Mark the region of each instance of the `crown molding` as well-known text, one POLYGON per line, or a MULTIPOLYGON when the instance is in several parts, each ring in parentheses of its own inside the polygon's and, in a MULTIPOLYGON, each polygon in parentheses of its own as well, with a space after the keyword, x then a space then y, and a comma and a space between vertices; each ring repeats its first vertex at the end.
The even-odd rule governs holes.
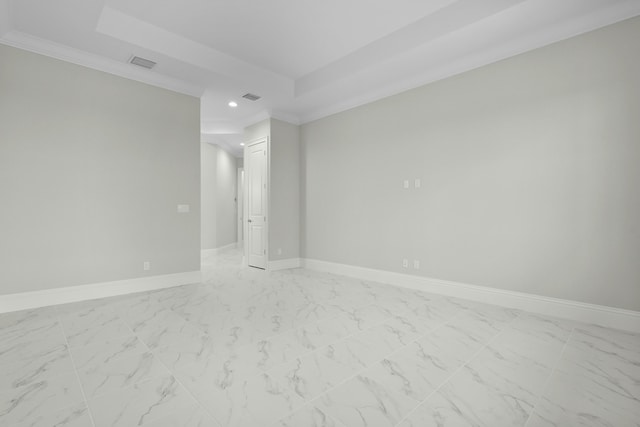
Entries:
POLYGON ((132 80, 199 98, 204 92, 205 88, 176 79, 156 73, 150 70, 145 70, 127 63, 123 63, 115 60, 73 48, 17 31, 9 31, 0 37, 0 43, 46 56, 132 80))
MULTIPOLYGON (((364 90, 339 102, 317 108, 311 108, 299 115, 301 124, 307 123, 342 112, 440 80, 564 40, 640 15, 640 3, 636 0, 630 0, 596 10, 570 20, 564 20, 554 24, 489 47, 483 50, 471 52, 441 66, 422 65, 414 58, 430 58, 429 53, 438 53, 449 47, 446 37, 424 47, 421 51, 421 55, 411 52, 400 56, 397 61, 382 62, 362 72, 353 74, 325 87, 325 90, 335 90, 335 85, 345 88, 352 86, 359 86, 360 81, 378 81, 377 90, 364 90), (394 69, 403 69, 412 70, 412 74, 408 74, 403 77, 396 75, 393 81, 385 84, 386 80, 377 77, 392 74, 394 69)), ((489 18, 486 22, 477 24, 490 25, 491 22, 489 18)), ((369 83, 369 87, 377 86, 369 83)))
POLYGON ((257 86, 262 94, 273 94, 284 93, 293 96, 294 90, 294 80, 288 77, 266 69, 192 40, 126 14, 108 6, 104 6, 97 23, 96 32, 167 56, 183 62, 238 81, 243 81, 257 86))
POLYGON ((292 114, 279 111, 272 111, 270 114, 270 118, 289 123, 290 124, 296 125, 300 125, 302 123, 297 115, 292 114))
POLYGON ((527 0, 485 0, 481 2, 474 0, 441 0, 433 12, 410 24, 355 51, 297 79, 295 83, 296 96, 302 96, 307 93, 319 90, 346 76, 356 74, 364 70, 375 69, 379 64, 428 44, 433 41, 497 14, 507 9, 516 7, 527 0))

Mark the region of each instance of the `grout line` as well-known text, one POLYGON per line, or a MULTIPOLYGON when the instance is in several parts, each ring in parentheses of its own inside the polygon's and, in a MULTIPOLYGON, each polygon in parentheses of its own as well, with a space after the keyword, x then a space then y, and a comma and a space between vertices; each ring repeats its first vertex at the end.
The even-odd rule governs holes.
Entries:
MULTIPOLYGON (((417 341, 441 328, 467 313, 474 312, 473 307, 469 308, 463 308, 451 318, 438 324, 437 326, 426 333, 419 336, 407 344, 385 355, 382 359, 364 367, 351 376, 312 399, 305 401, 303 405, 279 418, 280 420, 290 416, 306 406, 310 406, 323 396, 355 378, 371 367, 383 360, 404 349, 409 345, 417 341)), ((298 359, 321 351, 330 345, 334 345, 376 327, 386 323, 394 315, 391 315, 364 330, 359 330, 341 338, 332 343, 316 348, 308 352, 299 355, 290 361, 275 364, 267 369, 251 375, 247 378, 264 374, 277 367, 298 359)), ((306 323, 301 326, 295 327, 267 337, 259 339, 264 340, 275 338, 308 325, 316 324, 321 322, 335 319, 345 313, 341 313, 322 319, 306 323)), ((360 310, 370 307, 377 307, 384 311, 390 311, 383 307, 379 306, 377 301, 356 308, 360 310)), ((467 363, 470 361, 491 342, 504 331, 504 329, 496 333, 496 335, 483 346, 467 363)), ((522 311, 520 311, 517 316, 505 324, 505 327, 513 322, 521 315, 522 311)), ((239 349, 256 344, 251 342, 238 347, 239 349)), ((412 313, 416 317, 420 319, 427 320, 426 318, 412 313)), ((464 367, 466 362, 462 367, 455 371, 454 374, 464 367)), ((192 323, 192 322, 184 318, 187 322, 192 323)), ((449 377, 443 383, 448 381, 449 377)), ((332 420, 338 421, 331 417, 332 420)), ((416 407, 420 405, 421 401, 416 407)))
MULTIPOLYGON (((461 306, 459 311, 450 318, 440 322, 427 332, 420 335, 406 344, 390 352, 377 361, 358 369, 356 373, 312 399, 308 400, 291 412, 279 418, 275 423, 282 419, 287 417, 306 407, 313 407, 316 402, 329 393, 355 378, 382 361, 405 349, 415 342, 437 331, 466 314, 475 312, 473 307, 467 308, 461 306)), ((377 300, 351 310, 341 310, 335 314, 303 323, 272 335, 260 338, 256 341, 249 342, 237 347, 236 351, 246 347, 253 346, 259 341, 273 339, 302 328, 337 319, 344 315, 348 316, 354 311, 366 309, 374 306, 387 313, 393 313, 393 310, 387 309, 377 300)), ((395 316, 392 314, 362 330, 358 330, 335 341, 299 355, 288 361, 279 363, 246 378, 250 378, 256 375, 262 375, 277 367, 291 362, 297 359, 321 352, 329 346, 338 344, 386 323, 395 316)), ((191 392, 156 354, 133 330, 127 321, 120 320, 142 344, 175 379, 178 384, 193 398, 195 403, 208 414, 219 424, 217 419, 191 392)), ((452 374, 425 399, 421 402, 406 416, 399 421, 402 422, 424 402, 436 392, 492 342, 506 330, 507 326, 516 320, 522 312, 520 312, 514 319, 504 324, 504 328, 497 333, 465 363, 452 374)), ((187 319, 184 315, 176 311, 163 301, 155 301, 159 307, 171 311, 188 324, 192 326, 205 336, 213 337, 204 330, 197 323, 187 319)), ((425 321, 431 320, 426 317, 417 315, 410 310, 405 313, 425 321)), ((277 283, 273 283, 273 291, 286 290, 285 287, 277 287, 277 283)), ((215 291, 213 284, 201 282, 201 284, 215 291)), ((341 426, 345 424, 328 415, 324 414, 341 426)), ((91 417, 87 399, 83 390, 83 396, 91 417)), ((79 382, 78 372, 74 361, 74 369, 79 382)), ((327 287, 331 288, 337 284, 327 283, 327 287)), ((386 288, 393 286, 388 284, 381 284, 386 288)), ((368 296, 369 292, 368 287, 364 291, 368 296)), ((454 296, 452 300, 458 300, 454 296)), ((322 301, 323 305, 328 301, 322 301)), ((119 318, 122 313, 118 312, 119 318)))
MULTIPOLYGON (((266 374, 273 369, 304 357, 306 357, 316 353, 319 353, 327 347, 346 340, 359 334, 381 325, 388 321, 394 315, 390 315, 384 319, 363 330, 359 330, 341 338, 332 343, 324 345, 307 352, 301 354, 288 361, 277 363, 264 370, 259 369, 259 372, 255 372, 240 381, 243 381, 266 374)), ((261 338, 257 341, 272 339, 307 326, 316 324, 327 321, 333 320, 344 314, 351 314, 347 311, 318 320, 308 322, 300 326, 286 330, 280 333, 265 338, 261 338)), ((304 404, 276 420, 275 423, 284 418, 290 416, 321 396, 329 391, 334 389, 351 379, 356 377, 364 370, 368 369, 369 365, 350 377, 315 398, 307 401, 303 397, 304 404)), ((375 307, 383 311, 389 311, 375 304, 377 303, 369 303, 353 310, 360 310, 371 307, 375 307)), ((430 330, 427 334, 431 333, 453 319, 458 317, 459 314, 450 319, 437 325, 434 329, 430 330)), ((207 332, 203 331, 192 322, 182 316, 179 316, 186 322, 196 327, 201 332, 208 336, 210 336, 207 332)), ((246 347, 255 346, 256 342, 251 342, 239 346, 236 352, 246 347)), ((409 343, 410 344, 426 335, 425 333, 409 343)), ((389 355, 406 347, 406 345, 385 356, 388 357, 389 355)), ((169 307, 163 306, 166 308, 179 315, 179 314, 169 307)), ((249 410, 248 412, 255 418, 257 418, 249 410)), ((333 420, 337 422, 334 418, 330 417, 333 420)), ((344 424, 339 423, 341 427, 344 424)), ((419 315, 415 317, 421 318, 419 315)))
POLYGON ((395 426, 398 426, 412 415, 419 408, 426 402, 456 375, 460 372, 480 354, 484 350, 508 329, 506 328, 517 320, 523 312, 521 310, 516 317, 504 325, 505 327, 501 330, 489 340, 477 351, 462 365, 458 368, 450 375, 437 387, 402 418, 399 421, 395 426))
MULTIPOLYGON (((365 371, 379 362, 404 349, 409 345, 436 331, 472 310, 468 308, 462 308, 460 311, 450 318, 439 323, 425 334, 421 334, 410 342, 387 354, 383 358, 368 365, 359 370, 353 375, 349 377, 310 400, 303 399, 305 404, 278 418, 280 420, 290 416, 301 409, 315 401, 327 393, 339 387, 360 375, 365 371)), ((330 346, 339 343, 384 324, 390 319, 395 316, 392 314, 362 330, 358 330, 335 341, 296 356, 291 360, 275 364, 264 370, 260 369, 259 372, 255 372, 243 379, 244 380, 266 374, 273 369, 286 364, 303 357, 307 357, 313 354, 318 353, 330 346)), ((352 314, 347 310, 341 310, 340 313, 321 319, 307 322, 300 326, 285 330, 279 333, 266 337, 258 339, 260 340, 269 340, 310 325, 320 324, 319 323, 336 319, 343 315, 347 315, 352 314)), ((380 306, 378 300, 356 308, 351 311, 361 310, 372 307, 377 308, 384 312, 390 312, 390 310, 380 306)), ((211 336, 195 324, 176 311, 160 302, 160 304, 165 308, 173 312, 186 322, 190 324, 206 335, 211 336)), ((254 346, 256 342, 249 342, 238 347, 237 351, 250 346, 254 346)), ((413 313, 409 313, 415 317, 422 320, 431 320, 413 313)))
POLYGON ((62 331, 69 354, 80 390, 82 394, 87 410, 89 417, 91 422, 94 427, 96 426, 89 403, 84 390, 84 386, 82 385, 76 363, 72 353, 71 348, 68 341, 67 336, 58 307, 58 305, 54 306, 58 320, 60 328, 62 331))
POLYGON ((542 400, 548 388, 551 383, 556 370, 563 358, 568 344, 572 337, 576 328, 574 325, 564 344, 561 352, 546 380, 544 385, 541 390, 539 395, 524 424, 523 427, 526 427, 536 410, 536 409, 542 400))
MULTIPOLYGON (((359 376, 364 372, 384 360, 405 349, 410 345, 440 329, 446 325, 460 317, 469 311, 467 309, 463 309, 450 319, 437 325, 435 328, 411 341, 407 344, 387 354, 381 359, 371 363, 371 364, 360 369, 354 374, 348 377, 334 386, 326 390, 317 396, 307 401, 305 400, 304 405, 300 407, 280 418, 281 419, 288 417, 300 410, 303 406, 313 405, 313 402, 320 400, 323 396, 340 387, 359 376)), ((331 345, 334 345, 358 334, 367 331, 384 323, 384 322, 375 325, 367 329, 343 338, 331 344, 326 345, 317 349, 310 353, 305 354, 305 356, 318 352, 331 345)), ((344 426, 344 423, 339 422, 340 426, 344 426)), ((333 420, 336 421, 333 417, 329 417, 333 420)), ((302 355, 297 358, 303 357, 302 355)), ((415 316, 420 318, 420 316, 415 316)))
MULTIPOLYGON (((146 343, 146 342, 139 337, 131 327, 124 319, 120 319, 126 326, 136 338, 146 348, 148 352, 152 354, 155 359, 163 366, 176 381, 188 394, 193 399, 197 406, 204 410, 211 418, 215 422, 220 426, 221 426, 217 419, 195 396, 190 389, 185 386, 179 379, 177 375, 168 367, 146 343)), ((169 416, 178 411, 177 410, 167 415, 169 416)), ((153 420, 159 420, 163 418, 158 418, 153 420)), ((121 313, 118 313, 119 318, 121 313)))

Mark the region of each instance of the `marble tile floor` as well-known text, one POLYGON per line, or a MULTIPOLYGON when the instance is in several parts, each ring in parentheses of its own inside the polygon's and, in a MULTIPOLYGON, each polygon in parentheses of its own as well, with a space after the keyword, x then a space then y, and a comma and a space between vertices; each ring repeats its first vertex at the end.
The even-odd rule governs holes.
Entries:
POLYGON ((379 427, 486 426, 497 427, 640 426, 640 335, 380 284, 301 269, 273 272, 241 268, 239 253, 233 251, 203 260, 203 283, 157 291, 0 315, 0 427, 140 427, 379 427))

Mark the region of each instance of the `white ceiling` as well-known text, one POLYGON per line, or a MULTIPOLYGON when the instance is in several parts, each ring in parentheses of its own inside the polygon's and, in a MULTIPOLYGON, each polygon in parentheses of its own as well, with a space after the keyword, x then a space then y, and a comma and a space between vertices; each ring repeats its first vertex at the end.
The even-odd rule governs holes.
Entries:
POLYGON ((640 14, 640 0, 244 0, 0 0, 0 42, 200 97, 203 141, 217 143, 239 155, 243 127, 266 117, 274 117, 294 123, 303 123, 597 28, 640 14), (133 54, 158 62, 153 70, 143 69, 127 63, 133 54), (263 97, 254 103, 241 98, 247 91, 263 97), (226 104, 232 99, 240 105, 233 110, 226 104))

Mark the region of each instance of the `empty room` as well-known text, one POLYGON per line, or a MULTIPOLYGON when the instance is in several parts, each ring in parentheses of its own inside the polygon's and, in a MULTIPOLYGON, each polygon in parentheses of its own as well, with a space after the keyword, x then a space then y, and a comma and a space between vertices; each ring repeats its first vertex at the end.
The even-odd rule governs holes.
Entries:
POLYGON ((237 0, 0 0, 0 427, 640 427, 640 0, 237 0))

